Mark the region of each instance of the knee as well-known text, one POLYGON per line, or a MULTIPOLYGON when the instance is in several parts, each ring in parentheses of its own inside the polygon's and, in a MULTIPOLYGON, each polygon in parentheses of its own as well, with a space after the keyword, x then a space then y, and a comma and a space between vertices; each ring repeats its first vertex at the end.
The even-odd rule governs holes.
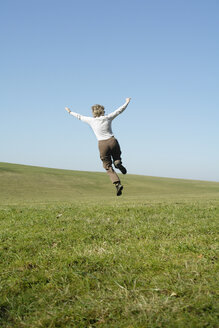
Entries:
POLYGON ((103 162, 103 166, 106 171, 110 171, 112 168, 112 164, 109 162, 103 162))
POLYGON ((105 169, 107 173, 113 173, 114 171, 113 167, 111 165, 107 165, 103 167, 105 168, 103 169, 105 169))
POLYGON ((110 167, 112 167, 112 162, 110 157, 108 156, 104 156, 106 157, 101 157, 101 161, 102 159, 103 166, 105 170, 109 170, 110 167))

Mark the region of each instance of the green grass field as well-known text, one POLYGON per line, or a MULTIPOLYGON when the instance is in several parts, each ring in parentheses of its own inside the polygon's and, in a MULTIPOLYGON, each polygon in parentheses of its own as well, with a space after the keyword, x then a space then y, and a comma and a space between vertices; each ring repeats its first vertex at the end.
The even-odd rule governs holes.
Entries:
POLYGON ((219 317, 218 235, 219 219, 219 183, 211 182, 170 179, 131 175, 121 177, 125 188, 122 197, 116 197, 115 192, 106 174, 43 168, 4 163, 0 163, 0 328, 26 327, 30 328, 47 327, 109 327, 113 328, 174 327, 218 327, 219 317))

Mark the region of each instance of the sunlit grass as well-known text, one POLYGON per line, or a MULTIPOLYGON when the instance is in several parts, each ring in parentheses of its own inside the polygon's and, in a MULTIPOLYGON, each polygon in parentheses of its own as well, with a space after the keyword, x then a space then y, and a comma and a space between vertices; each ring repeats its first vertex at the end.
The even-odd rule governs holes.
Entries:
MULTIPOLYGON (((57 201, 52 203, 52 196, 44 197, 44 205, 39 193, 38 203, 32 202, 23 185, 23 192, 27 195, 23 205, 19 196, 17 202, 14 195, 11 204, 6 204, 4 196, 0 210, 0 328, 29 327, 144 327, 218 327, 218 234, 219 210, 216 184, 213 184, 214 191, 204 183, 205 193, 194 192, 194 185, 190 191, 187 183, 187 194, 181 186, 182 196, 162 198, 156 181, 158 197, 145 194, 145 199, 138 196, 138 191, 122 198, 111 198, 107 203, 107 196, 101 202, 97 196, 84 201, 78 196, 70 201, 57 201)), ((166 190, 172 196, 177 187, 176 183, 171 187, 167 182, 166 190)), ((165 188, 165 181, 160 180, 161 189, 165 188)), ((32 191, 39 186, 32 184, 32 191)), ((25 178, 25 169, 21 173, 25 178)))

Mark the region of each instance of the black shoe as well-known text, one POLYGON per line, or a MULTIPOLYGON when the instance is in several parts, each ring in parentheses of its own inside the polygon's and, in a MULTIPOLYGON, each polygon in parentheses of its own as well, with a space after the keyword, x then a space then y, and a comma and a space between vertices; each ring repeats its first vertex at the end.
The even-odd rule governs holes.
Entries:
POLYGON ((116 183, 117 195, 118 196, 120 196, 122 193, 123 187, 119 182, 117 185, 116 183))
POLYGON ((117 165, 117 167, 121 172, 122 174, 126 174, 127 172, 126 168, 121 164, 119 165, 117 165))

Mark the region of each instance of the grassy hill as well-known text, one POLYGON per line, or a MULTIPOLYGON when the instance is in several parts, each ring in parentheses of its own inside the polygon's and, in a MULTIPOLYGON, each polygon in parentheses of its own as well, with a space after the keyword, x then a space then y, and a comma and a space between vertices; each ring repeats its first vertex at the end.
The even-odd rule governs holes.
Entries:
MULTIPOLYGON (((4 163, 0 163, 0 204, 33 203, 37 203, 80 201, 96 201, 98 200, 110 202, 115 201, 115 191, 108 178, 106 173, 75 171, 55 169, 4 163)), ((147 200, 153 201, 165 199, 172 199, 213 198, 217 199, 219 195, 219 183, 211 182, 162 178, 134 175, 120 175, 125 188, 122 197, 118 197, 120 202, 140 201, 147 200)))
POLYGON ((159 178, 133 175, 121 176, 125 187, 123 196, 117 198, 106 174, 55 169, 0 163, 0 328, 45 328, 153 328, 158 327, 171 328, 218 327, 219 306, 218 302, 219 270, 218 254, 219 208, 219 183, 159 178))

